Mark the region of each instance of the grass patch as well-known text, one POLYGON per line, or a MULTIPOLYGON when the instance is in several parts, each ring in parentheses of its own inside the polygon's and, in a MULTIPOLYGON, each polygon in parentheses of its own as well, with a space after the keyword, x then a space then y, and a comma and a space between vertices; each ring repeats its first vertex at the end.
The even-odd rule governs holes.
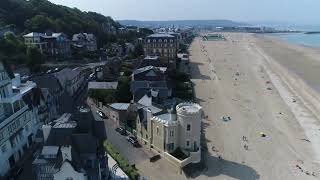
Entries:
POLYGON ((138 171, 135 167, 130 165, 128 161, 128 160, 125 159, 109 142, 105 141, 104 144, 104 146, 109 155, 116 161, 121 169, 128 175, 131 180, 138 180, 140 175, 139 175, 138 171))

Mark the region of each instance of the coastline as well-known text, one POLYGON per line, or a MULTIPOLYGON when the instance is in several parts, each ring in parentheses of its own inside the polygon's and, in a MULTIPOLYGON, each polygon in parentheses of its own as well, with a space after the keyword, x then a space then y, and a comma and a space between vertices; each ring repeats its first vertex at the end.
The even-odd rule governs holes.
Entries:
POLYGON ((319 134, 320 124, 319 119, 320 111, 320 103, 319 92, 314 91, 303 79, 315 78, 310 83, 318 83, 314 76, 319 77, 320 73, 316 71, 320 64, 320 59, 317 52, 309 48, 289 44, 276 39, 257 37, 253 34, 237 33, 223 33, 228 41, 202 41, 199 37, 194 41, 190 49, 191 73, 196 95, 208 118, 203 120, 205 136, 205 142, 209 148, 206 157, 207 171, 198 175, 197 179, 207 179, 211 177, 218 179, 230 179, 317 179, 320 175, 320 139, 319 134), (232 120, 228 122, 221 121, 221 116, 230 116, 232 120), (316 173, 316 177, 305 175, 306 171, 316 173), (223 157, 225 161, 216 161, 218 154, 223 157), (267 134, 267 139, 259 136, 260 132, 267 134), (248 142, 240 141, 243 136, 249 138, 248 142), (249 144, 249 150, 242 149, 245 144, 249 144), (303 172, 296 168, 296 165, 302 166, 303 172), (215 151, 211 150, 213 146, 215 151))
MULTIPOLYGON (((320 42, 316 45, 309 45, 305 43, 300 42, 294 42, 287 39, 282 36, 285 35, 289 35, 287 36, 294 35, 303 35, 303 33, 278 33, 276 34, 254 34, 255 37, 270 38, 275 40, 280 41, 287 44, 298 47, 302 47, 309 48, 313 50, 319 50, 320 52, 320 42)), ((316 35, 320 35, 320 34, 316 34, 316 35)))
MULTIPOLYGON (((271 44, 278 47, 269 48, 269 50, 282 50, 286 54, 282 54, 282 58, 275 58, 275 60, 281 59, 280 61, 276 61, 288 70, 298 76, 309 85, 312 89, 318 93, 320 93, 320 79, 318 80, 317 76, 320 76, 320 71, 318 74, 318 69, 313 69, 316 67, 320 67, 320 47, 314 47, 287 42, 287 41, 280 38, 270 36, 260 35, 253 34, 253 38, 254 37, 260 40, 260 46, 267 48, 267 46, 271 46, 271 44), (299 56, 293 56, 289 54, 292 52, 299 56), (291 62, 289 58, 293 59, 291 62), (304 64, 306 66, 300 66, 304 64), (266 44, 268 45, 261 45, 266 44)), ((273 54, 271 51, 267 54, 273 54)))

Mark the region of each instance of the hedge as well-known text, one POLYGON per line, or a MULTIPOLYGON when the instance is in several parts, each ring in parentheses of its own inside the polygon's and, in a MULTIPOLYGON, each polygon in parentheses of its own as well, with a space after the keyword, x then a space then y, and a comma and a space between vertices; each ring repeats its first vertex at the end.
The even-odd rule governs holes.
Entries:
POLYGON ((116 161, 121 169, 128 175, 130 179, 134 180, 138 180, 140 175, 139 175, 138 171, 135 167, 130 165, 128 161, 128 160, 125 159, 109 142, 105 141, 104 144, 104 146, 109 155, 116 161))

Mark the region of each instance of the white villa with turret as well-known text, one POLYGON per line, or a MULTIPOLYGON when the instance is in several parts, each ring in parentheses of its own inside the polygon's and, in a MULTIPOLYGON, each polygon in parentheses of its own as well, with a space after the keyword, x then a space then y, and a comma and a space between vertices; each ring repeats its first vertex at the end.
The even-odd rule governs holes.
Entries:
POLYGON ((172 110, 166 111, 150 103, 146 103, 141 101, 142 106, 138 113, 136 128, 136 135, 139 142, 143 145, 158 153, 170 161, 180 169, 190 163, 199 163, 201 160, 201 151, 200 142, 201 130, 202 108, 199 104, 191 103, 181 103, 176 106, 175 111, 172 110))

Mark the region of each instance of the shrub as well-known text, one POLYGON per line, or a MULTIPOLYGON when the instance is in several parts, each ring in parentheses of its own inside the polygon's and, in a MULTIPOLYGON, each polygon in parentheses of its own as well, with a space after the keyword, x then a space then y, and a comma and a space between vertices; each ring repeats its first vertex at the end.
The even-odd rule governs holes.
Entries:
POLYGON ((104 146, 106 150, 112 158, 116 159, 115 160, 118 164, 121 169, 128 175, 130 179, 135 180, 139 179, 139 175, 140 176, 137 169, 133 166, 131 166, 127 160, 108 142, 106 140, 104 143, 104 146))

